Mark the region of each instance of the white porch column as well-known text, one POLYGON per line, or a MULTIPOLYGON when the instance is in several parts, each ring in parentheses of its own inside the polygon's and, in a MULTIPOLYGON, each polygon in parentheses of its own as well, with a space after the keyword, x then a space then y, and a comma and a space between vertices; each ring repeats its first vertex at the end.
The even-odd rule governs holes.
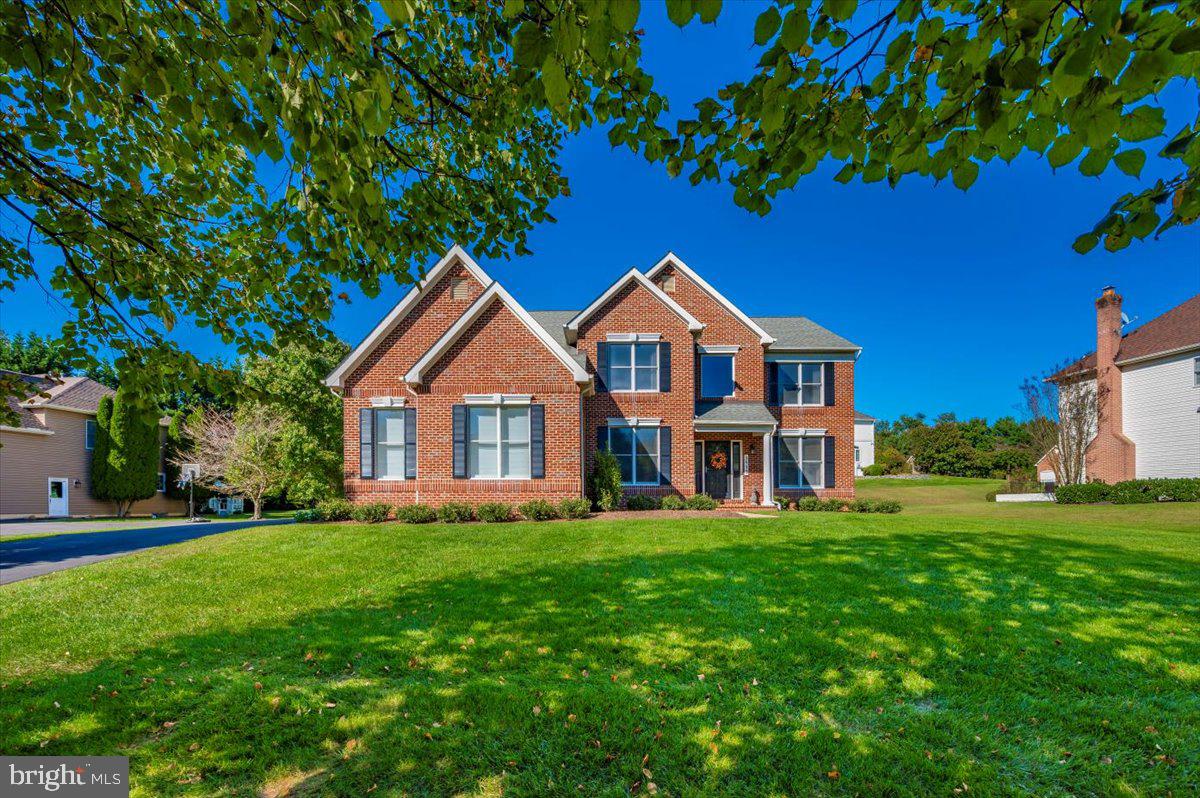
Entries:
POLYGON ((763 479, 762 502, 763 506, 773 506, 774 502, 773 495, 773 462, 774 458, 772 449, 773 437, 772 433, 764 433, 763 438, 762 454, 763 458, 763 479))

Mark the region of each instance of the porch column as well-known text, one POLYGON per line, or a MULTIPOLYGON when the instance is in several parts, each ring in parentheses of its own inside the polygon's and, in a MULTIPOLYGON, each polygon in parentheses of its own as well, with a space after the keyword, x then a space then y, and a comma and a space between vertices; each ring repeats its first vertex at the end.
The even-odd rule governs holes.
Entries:
POLYGON ((772 445, 774 436, 770 433, 764 433, 763 438, 763 445, 762 449, 763 463, 762 473, 763 477, 762 502, 763 506, 772 506, 774 502, 773 497, 773 454, 772 445))

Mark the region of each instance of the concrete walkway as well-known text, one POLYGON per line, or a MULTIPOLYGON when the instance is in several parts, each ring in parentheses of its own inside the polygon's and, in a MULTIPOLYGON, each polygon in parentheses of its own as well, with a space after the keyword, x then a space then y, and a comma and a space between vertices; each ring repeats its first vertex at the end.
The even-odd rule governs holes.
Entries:
MULTIPOLYGON (((200 523, 190 523, 184 520, 164 521, 156 525, 140 525, 116 530, 66 534, 24 539, 7 542, 0 539, 0 584, 5 584, 161 546, 248 527, 292 523, 291 519, 265 519, 260 521, 235 521, 200 523)), ((3 531, 11 532, 7 522, 3 531)))

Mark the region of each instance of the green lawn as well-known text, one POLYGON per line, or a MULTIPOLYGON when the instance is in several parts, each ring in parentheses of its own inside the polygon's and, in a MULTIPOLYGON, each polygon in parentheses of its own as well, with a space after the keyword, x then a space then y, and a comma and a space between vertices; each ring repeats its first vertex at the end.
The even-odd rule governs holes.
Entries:
POLYGON ((1081 507, 995 505, 981 499, 996 484, 982 480, 920 485, 870 479, 860 494, 901 498, 909 508, 895 516, 791 512, 776 518, 446 526, 278 526, 227 533, 0 588, 0 751, 7 754, 128 754, 135 795, 364 795, 623 795, 656 789, 659 795, 1186 795, 1200 790, 1200 508, 1193 506, 1081 507))

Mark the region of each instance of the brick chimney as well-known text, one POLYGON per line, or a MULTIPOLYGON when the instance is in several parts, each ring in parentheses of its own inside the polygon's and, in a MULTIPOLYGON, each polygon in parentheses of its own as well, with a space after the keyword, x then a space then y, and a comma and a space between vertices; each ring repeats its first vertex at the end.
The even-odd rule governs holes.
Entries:
POLYGON ((1112 483, 1135 478, 1135 446, 1123 433, 1122 374, 1116 363, 1122 338, 1122 298, 1112 286, 1106 286, 1096 301, 1097 342, 1096 347, 1096 382, 1098 393, 1098 415, 1096 436, 1086 450, 1086 476, 1088 480, 1112 483))

